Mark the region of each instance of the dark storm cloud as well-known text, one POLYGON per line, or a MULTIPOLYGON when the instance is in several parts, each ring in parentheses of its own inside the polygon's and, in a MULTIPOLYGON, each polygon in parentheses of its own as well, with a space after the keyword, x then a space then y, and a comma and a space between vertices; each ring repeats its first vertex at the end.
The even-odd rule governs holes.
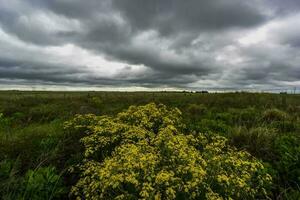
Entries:
POLYGON ((213 1, 209 0, 200 1, 196 0, 183 1, 179 0, 167 0, 163 1, 157 0, 150 1, 128 0, 113 0, 114 4, 135 28, 144 30, 145 29, 157 29, 163 35, 177 34, 179 32, 186 32, 206 30, 218 30, 233 27, 247 27, 259 24, 266 20, 266 16, 262 13, 260 9, 245 1, 231 0, 221 1, 223 0, 217 0, 213 1))
POLYGON ((88 72, 80 69, 80 67, 76 68, 64 65, 63 66, 57 65, 53 65, 44 63, 21 61, 12 60, 3 58, 0 58, 0 78, 5 79, 16 79, 31 80, 51 82, 59 82, 57 83, 66 82, 64 83, 73 82, 79 82, 83 81, 77 77, 81 75, 88 72))
MULTIPOLYGON (((299 54, 300 42, 299 38, 300 30, 295 24, 299 18, 300 4, 295 0, 289 0, 284 2, 277 0, 273 1, 211 0, 191 0, 187 1, 175 0, 153 0, 149 1, 131 0, 90 0, 86 1, 76 0, 46 0, 42 1, 34 0, 16 0, 8 1, 0 0, 0 27, 2 31, 11 37, 1 42, 0 51, 2 55, 0 59, 0 79, 36 81, 40 83, 75 84, 122 86, 135 86, 156 87, 160 86, 193 87, 206 85, 206 87, 246 87, 252 84, 259 84, 270 87, 274 84, 278 85, 280 81, 297 81, 299 77, 299 54), (76 57, 57 62, 54 61, 64 56, 63 50, 65 46, 70 44, 81 49, 89 55, 96 55, 126 67, 115 69, 107 69, 107 74, 94 68, 84 64, 76 57), (255 33, 244 46, 239 43, 239 39, 262 27, 267 27, 264 39, 258 44, 251 44, 252 40, 257 40, 255 33), (50 47, 61 47, 56 56, 52 55, 48 57, 50 47), (6 52, 7 49, 14 49, 18 53, 16 57, 6 52), (29 45, 29 47, 20 47, 19 41, 29 45), (273 28, 272 22, 282 24, 273 28), (31 56, 32 48, 36 54, 31 56)), ((98 68, 105 67, 103 62, 98 68)))
POLYGON ((242 27, 251 27, 259 24, 265 21, 267 17, 260 8, 255 7, 251 4, 241 1, 232 0, 226 1, 197 1, 195 0, 186 2, 178 1, 121 1, 116 0, 112 1, 92 1, 87 5, 82 1, 49 1, 50 8, 55 12, 62 15, 80 20, 84 25, 84 33, 78 36, 75 41, 79 45, 85 48, 101 52, 112 58, 128 64, 143 64, 153 69, 163 73, 180 74, 190 74, 194 73, 203 76, 217 70, 212 61, 208 62, 193 58, 188 55, 178 54, 177 57, 188 56, 190 60, 187 62, 165 58, 160 56, 161 53, 158 46, 147 47, 142 45, 138 47, 131 42, 137 34, 144 31, 154 31, 158 32, 159 36, 169 40, 171 44, 168 48, 172 50, 177 51, 184 47, 190 47, 191 41, 198 37, 201 32, 203 32, 242 27), (115 17, 120 17, 123 22, 121 22, 115 17))
MULTIPOLYGON (((143 86, 152 87, 159 86, 163 84, 167 85, 172 84, 176 86, 181 86, 191 81, 192 76, 187 79, 186 75, 178 76, 175 79, 172 75, 164 74, 150 73, 146 73, 141 77, 137 77, 128 79, 126 74, 120 74, 113 78, 98 76, 94 74, 89 73, 89 71, 85 70, 83 66, 76 66, 78 67, 64 65, 60 66, 59 64, 50 64, 35 62, 30 62, 18 61, 0 58, 0 79, 11 80, 11 81, 18 80, 25 81, 32 83, 61 84, 65 84, 69 86, 73 84, 77 84, 81 83, 86 85, 113 86, 119 86, 124 83, 130 85, 139 84, 143 86)), ((131 69, 127 67, 127 73, 131 73, 130 71, 131 69)))

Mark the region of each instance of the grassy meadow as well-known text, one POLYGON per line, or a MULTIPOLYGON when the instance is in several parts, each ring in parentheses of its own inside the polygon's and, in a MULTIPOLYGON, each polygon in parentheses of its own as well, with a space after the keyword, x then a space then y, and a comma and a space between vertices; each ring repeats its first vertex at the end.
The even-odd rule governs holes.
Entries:
POLYGON ((0 199, 6 200, 15 199, 151 199, 300 199, 300 95, 256 93, 217 93, 157 92, 48 92, 0 91, 0 199), (141 162, 139 166, 133 166, 132 162, 141 162), (173 157, 175 151, 179 158, 173 157))

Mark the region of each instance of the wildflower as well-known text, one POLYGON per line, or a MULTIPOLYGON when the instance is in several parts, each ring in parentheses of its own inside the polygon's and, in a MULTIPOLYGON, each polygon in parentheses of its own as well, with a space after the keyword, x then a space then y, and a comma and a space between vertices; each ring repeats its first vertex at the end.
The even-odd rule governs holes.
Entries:
POLYGON ((185 134, 181 132, 181 112, 177 109, 168 109, 163 105, 157 105, 152 103, 144 106, 131 106, 128 110, 118 114, 115 117, 79 116, 67 123, 66 127, 74 126, 89 132, 81 141, 85 148, 85 158, 81 166, 81 177, 77 183, 72 189, 71 194, 77 197, 83 197, 87 199, 175 199, 179 196, 184 199, 248 199, 263 198, 268 193, 266 189, 272 182, 271 176, 265 172, 263 164, 244 151, 238 151, 227 144, 227 140, 223 137, 215 135, 210 136, 202 134, 185 134))

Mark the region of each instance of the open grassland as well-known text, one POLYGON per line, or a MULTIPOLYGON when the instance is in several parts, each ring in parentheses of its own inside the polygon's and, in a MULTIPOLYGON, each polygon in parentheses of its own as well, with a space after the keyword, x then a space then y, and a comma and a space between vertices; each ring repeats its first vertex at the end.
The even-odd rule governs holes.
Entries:
POLYGON ((92 195, 97 199, 129 198, 162 199, 212 199, 216 198, 251 199, 300 199, 300 95, 244 93, 225 93, 213 94, 170 92, 37 92, 3 91, 0 94, 0 199, 72 199, 76 197, 90 199, 92 195), (135 163, 148 158, 140 164, 143 171, 147 176, 132 166, 132 161, 138 157, 135 163), (172 160, 174 151, 178 154, 181 160, 172 160), (100 177, 92 179, 94 173, 103 173, 100 177), (90 190, 93 187, 102 187, 101 191, 90 190), (127 169, 135 175, 127 176, 127 169), (122 174, 128 179, 118 179, 122 174), (165 141, 174 141, 171 146, 165 141), (109 168, 110 165, 116 166, 116 169, 109 168), (185 172, 178 174, 179 168, 185 172), (102 166, 94 167, 95 162, 102 166), (120 161, 125 155, 125 160, 120 161))

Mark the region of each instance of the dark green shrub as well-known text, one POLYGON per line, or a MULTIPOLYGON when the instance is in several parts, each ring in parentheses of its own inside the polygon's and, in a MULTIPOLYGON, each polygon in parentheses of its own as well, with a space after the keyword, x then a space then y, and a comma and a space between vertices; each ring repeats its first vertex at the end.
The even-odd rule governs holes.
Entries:
POLYGON ((265 127, 261 127, 248 129, 244 127, 239 127, 232 129, 229 136, 231 143, 236 147, 245 149, 255 156, 261 158, 265 160, 270 160, 274 159, 275 155, 274 149, 273 148, 275 138, 276 139, 277 135, 276 131, 274 129, 265 127))
POLYGON ((280 173, 282 180, 290 184, 290 185, 299 187, 300 183, 300 139, 292 135, 286 135, 280 137, 276 139, 275 144, 275 150, 279 157, 277 162, 276 163, 277 168, 280 173))
POLYGON ((246 125, 244 126, 250 127, 257 123, 260 117, 259 115, 260 113, 259 111, 252 107, 248 107, 248 108, 240 110, 240 113, 238 114, 239 118, 240 119, 238 119, 241 125, 246 125))
POLYGON ((187 107, 187 111, 190 116, 192 119, 196 119, 200 117, 201 117, 207 113, 207 107, 205 105, 201 104, 197 105, 199 104, 189 104, 187 107))
POLYGON ((234 123, 234 116, 230 113, 219 113, 215 114, 214 118, 217 120, 224 122, 227 124, 231 124, 234 123))
POLYGON ((274 109, 276 108, 272 109, 269 109, 264 112, 262 117, 265 122, 266 122, 283 121, 287 119, 288 117, 287 113, 285 113, 285 112, 278 109, 274 109))

